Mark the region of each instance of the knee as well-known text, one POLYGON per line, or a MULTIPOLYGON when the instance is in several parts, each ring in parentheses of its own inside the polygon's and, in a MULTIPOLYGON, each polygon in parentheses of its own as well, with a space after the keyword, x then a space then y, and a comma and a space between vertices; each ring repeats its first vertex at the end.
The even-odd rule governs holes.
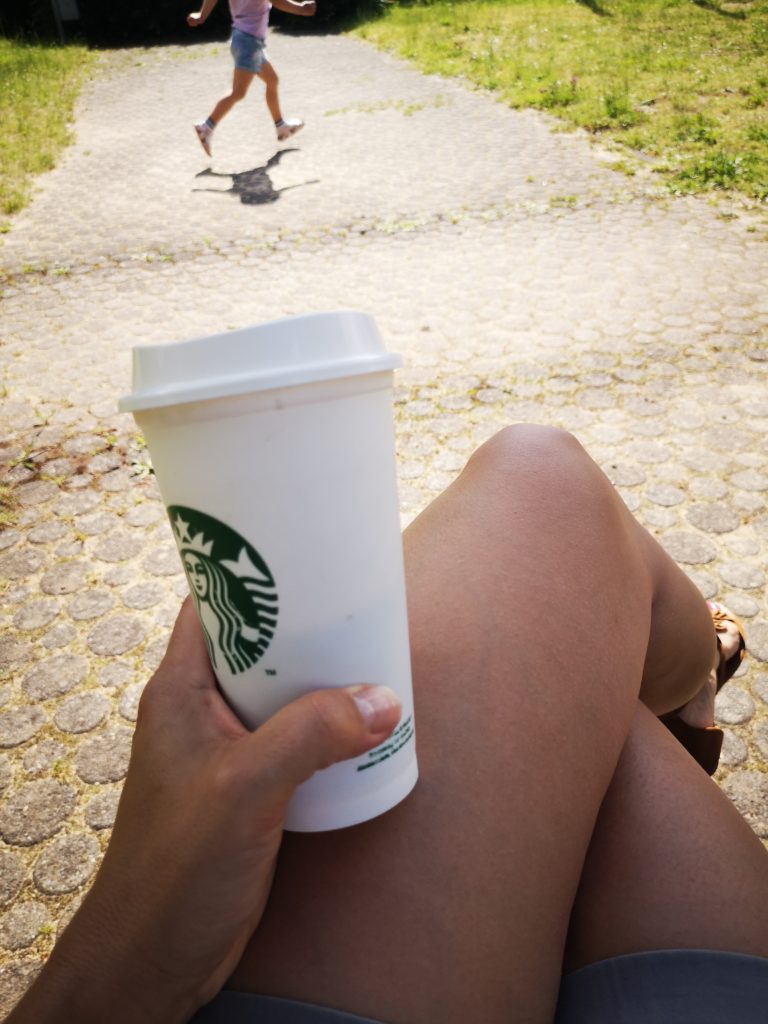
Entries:
POLYGON ((230 94, 230 97, 233 103, 236 103, 242 100, 246 96, 247 89, 241 86, 233 87, 233 88, 230 94))
POLYGON ((573 435, 562 429, 540 425, 518 424, 504 428, 478 449, 469 460, 465 471, 469 479, 479 483, 503 501, 529 501, 542 508, 566 503, 573 511, 596 513, 603 507, 613 506, 616 500, 615 492, 605 476, 573 435))
POLYGON ((488 465, 500 472, 516 472, 550 466, 555 462, 559 464, 577 461, 587 455, 573 434, 559 428, 535 424, 515 424, 502 429, 481 446, 470 459, 470 464, 488 465))

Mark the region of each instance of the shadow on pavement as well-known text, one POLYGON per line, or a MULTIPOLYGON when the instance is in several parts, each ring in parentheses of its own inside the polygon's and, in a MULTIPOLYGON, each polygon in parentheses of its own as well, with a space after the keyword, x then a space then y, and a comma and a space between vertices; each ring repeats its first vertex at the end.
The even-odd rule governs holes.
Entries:
POLYGON ((217 192, 223 194, 232 194, 239 197, 241 202, 246 205, 261 205, 276 202, 282 193, 290 189, 318 183, 318 179, 275 189, 268 173, 269 169, 278 165, 281 159, 286 153, 299 151, 297 147, 277 151, 265 164, 246 171, 229 173, 217 172, 207 168, 197 174, 196 178, 208 177, 227 178, 233 180, 229 189, 213 188, 194 188, 193 191, 217 192))

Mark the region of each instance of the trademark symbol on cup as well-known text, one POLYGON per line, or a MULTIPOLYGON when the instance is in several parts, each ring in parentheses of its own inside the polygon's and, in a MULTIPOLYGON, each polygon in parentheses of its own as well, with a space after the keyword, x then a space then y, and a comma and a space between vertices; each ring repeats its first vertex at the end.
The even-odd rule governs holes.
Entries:
POLYGON ((268 676, 275 676, 276 674, 276 670, 274 669, 266 669, 264 673, 268 676))

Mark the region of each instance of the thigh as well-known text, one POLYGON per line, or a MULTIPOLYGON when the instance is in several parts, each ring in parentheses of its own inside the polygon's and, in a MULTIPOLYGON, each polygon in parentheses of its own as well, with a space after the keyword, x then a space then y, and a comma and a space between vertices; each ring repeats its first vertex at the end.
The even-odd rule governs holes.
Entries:
POLYGON ((633 725, 595 827, 573 911, 565 961, 566 969, 571 970, 613 957, 659 949, 706 949, 768 957, 768 853, 725 795, 643 705, 638 705, 633 725))
POLYGON ((254 73, 240 68, 235 68, 233 72, 232 93, 237 99, 241 99, 245 97, 249 89, 254 77, 254 73))
POLYGON ((273 86, 277 83, 278 79, 277 75, 270 61, 265 58, 262 62, 258 75, 267 87, 273 86))
POLYGON ((396 1024, 550 1021, 554 1013, 569 915, 594 822, 632 720, 642 677, 651 619, 653 579, 621 501, 575 440, 557 431, 521 427, 501 434, 475 455, 456 483, 406 531, 405 548, 420 774, 415 791, 403 804, 379 819, 338 833, 286 836, 267 913, 229 986, 326 1004, 396 1024))

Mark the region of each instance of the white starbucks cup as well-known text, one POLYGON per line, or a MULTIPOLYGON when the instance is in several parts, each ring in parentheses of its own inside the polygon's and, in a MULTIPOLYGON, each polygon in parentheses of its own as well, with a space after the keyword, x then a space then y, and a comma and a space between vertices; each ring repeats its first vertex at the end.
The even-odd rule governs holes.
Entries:
POLYGON ((133 393, 119 402, 122 411, 131 411, 144 434, 221 690, 244 724, 254 729, 282 706, 312 689, 374 682, 392 687, 402 701, 402 717, 390 739, 368 753, 318 772, 298 789, 288 809, 287 830, 318 831, 349 826, 377 816, 403 800, 417 780, 410 665, 392 411, 393 371, 402 361, 385 350, 373 319, 362 313, 347 311, 293 317, 220 335, 167 345, 136 347, 133 353, 133 393))

